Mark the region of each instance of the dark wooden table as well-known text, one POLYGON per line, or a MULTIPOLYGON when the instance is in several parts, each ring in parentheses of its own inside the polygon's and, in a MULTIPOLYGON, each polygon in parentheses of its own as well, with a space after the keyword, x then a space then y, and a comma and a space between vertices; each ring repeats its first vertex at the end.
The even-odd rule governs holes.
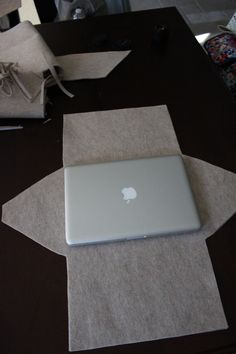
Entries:
MULTIPOLYGON (((214 68, 175 8, 132 13, 61 23, 40 25, 38 29, 54 52, 58 55, 81 52, 113 50, 125 45, 131 47, 132 52, 106 79, 86 80, 67 83, 66 87, 78 95, 73 99, 66 98, 55 86, 48 91, 53 105, 48 108, 48 115, 53 119, 45 125, 38 121, 25 121, 23 131, 0 132, 0 198, 2 204, 39 180, 62 166, 62 121, 63 113, 67 113, 164 104, 168 106, 182 152, 229 170, 236 172, 235 145, 235 131, 236 105, 214 68), (151 40, 153 28, 157 24, 166 24, 169 29, 169 40, 165 47, 154 47, 151 40)), ((0 354, 68 354, 67 274, 65 258, 57 255, 40 246, 18 232, 0 222, 0 354)), ((220 353, 236 353, 236 264, 235 260, 236 248, 236 218, 233 217, 207 241, 208 248, 216 276, 229 328, 225 330, 163 340, 101 349, 85 353, 136 353, 161 354, 220 353)))

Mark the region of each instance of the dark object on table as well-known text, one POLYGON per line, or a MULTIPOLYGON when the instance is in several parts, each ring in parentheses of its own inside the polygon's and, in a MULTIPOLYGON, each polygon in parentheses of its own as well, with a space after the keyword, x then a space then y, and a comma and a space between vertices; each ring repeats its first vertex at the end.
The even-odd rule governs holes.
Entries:
POLYGON ((9 20, 10 24, 10 28, 11 28, 17 25, 17 23, 18 25, 20 21, 19 14, 18 10, 16 10, 14 11, 9 14, 8 15, 9 20))
POLYGON ((35 6, 40 19, 41 23, 53 22, 55 19, 57 15, 57 9, 55 5, 54 0, 46 0, 48 1, 40 0, 34 0, 35 6))
POLYGON ((105 33, 101 33, 97 34, 91 42, 92 48, 96 50, 96 49, 100 50, 102 49, 106 49, 108 45, 109 41, 108 40, 108 35, 105 33))
POLYGON ((93 50, 115 50, 119 51, 126 50, 130 50, 131 48, 131 40, 127 38, 123 38, 115 40, 111 40, 113 39, 109 38, 109 35, 105 33, 98 33, 91 42, 91 46, 93 50))
POLYGON ((130 40, 127 38, 122 38, 118 40, 117 40, 111 44, 113 45, 111 46, 112 50, 130 50, 131 48, 131 40, 130 40))
POLYGON ((169 33, 167 26, 163 25, 156 25, 154 28, 152 35, 152 41, 154 44, 159 46, 164 44, 166 43, 168 39, 169 33))

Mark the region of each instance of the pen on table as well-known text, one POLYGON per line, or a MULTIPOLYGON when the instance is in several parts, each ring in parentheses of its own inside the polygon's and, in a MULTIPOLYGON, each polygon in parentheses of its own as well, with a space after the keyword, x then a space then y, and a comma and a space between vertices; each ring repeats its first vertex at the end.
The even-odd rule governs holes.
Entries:
POLYGON ((23 129, 23 126, 19 125, 15 126, 0 126, 0 131, 5 131, 14 130, 23 129))

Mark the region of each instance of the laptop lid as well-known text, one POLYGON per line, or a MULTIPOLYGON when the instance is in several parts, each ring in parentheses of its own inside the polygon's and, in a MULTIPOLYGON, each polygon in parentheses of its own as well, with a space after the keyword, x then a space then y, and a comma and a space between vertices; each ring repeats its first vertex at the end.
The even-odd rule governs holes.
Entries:
POLYGON ((65 175, 65 214, 66 240, 69 245, 86 244, 136 238, 171 233, 193 231, 200 228, 200 222, 182 158, 178 156, 170 156, 104 163, 66 167, 64 171, 65 175))

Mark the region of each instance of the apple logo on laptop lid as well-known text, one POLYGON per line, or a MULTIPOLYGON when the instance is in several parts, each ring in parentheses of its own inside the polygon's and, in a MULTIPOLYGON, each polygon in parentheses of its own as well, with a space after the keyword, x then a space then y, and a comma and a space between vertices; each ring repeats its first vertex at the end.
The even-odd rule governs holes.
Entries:
POLYGON ((136 199, 137 195, 137 194, 136 190, 132 187, 126 187, 122 189, 121 192, 123 195, 123 200, 126 201, 127 204, 129 204, 131 200, 136 199))

